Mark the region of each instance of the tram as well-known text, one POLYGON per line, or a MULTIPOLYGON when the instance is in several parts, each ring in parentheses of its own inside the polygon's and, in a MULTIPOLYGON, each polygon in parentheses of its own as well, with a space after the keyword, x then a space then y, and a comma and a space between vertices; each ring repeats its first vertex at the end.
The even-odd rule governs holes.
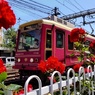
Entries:
MULTIPOLYGON (((65 63, 66 67, 68 67, 72 66, 77 63, 79 63, 77 57, 79 53, 76 50, 76 54, 72 57, 69 55, 73 53, 74 45, 74 43, 72 42, 70 42, 70 31, 76 27, 72 24, 55 16, 52 16, 50 17, 38 20, 34 20, 23 24, 19 26, 19 30, 18 31, 16 47, 16 52, 15 56, 16 60, 14 68, 19 69, 21 73, 23 71, 24 73, 28 71, 39 71, 38 66, 38 65, 40 62, 40 60, 47 60, 50 56, 54 56, 58 58, 58 60, 62 62, 63 63, 65 63)), ((86 39, 87 40, 85 44, 89 45, 88 43, 92 42, 91 41, 95 40, 95 37, 88 35, 86 39)))

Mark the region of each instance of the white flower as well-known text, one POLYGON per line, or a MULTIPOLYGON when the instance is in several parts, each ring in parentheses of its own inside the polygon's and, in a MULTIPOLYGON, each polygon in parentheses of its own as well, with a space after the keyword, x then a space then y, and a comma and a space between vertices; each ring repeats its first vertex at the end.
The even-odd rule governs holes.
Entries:
POLYGON ((88 59, 85 60, 88 62, 90 62, 90 60, 88 59))
POLYGON ((90 54, 90 51, 85 51, 86 54, 90 54))
POLYGON ((49 92, 48 95, 51 95, 49 92))
POLYGON ((80 92, 77 92, 76 95, 81 95, 80 92))

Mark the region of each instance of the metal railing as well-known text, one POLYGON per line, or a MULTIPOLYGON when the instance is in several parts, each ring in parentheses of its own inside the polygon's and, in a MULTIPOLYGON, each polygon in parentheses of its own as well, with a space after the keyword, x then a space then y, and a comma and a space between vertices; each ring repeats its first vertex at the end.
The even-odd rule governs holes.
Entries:
POLYGON ((48 95, 49 92, 51 94, 49 95, 54 95, 54 93, 52 92, 59 90, 60 94, 60 95, 64 95, 62 93, 62 89, 63 87, 67 87, 67 92, 69 92, 65 95, 71 95, 70 90, 70 86, 73 85, 73 90, 74 94, 72 95, 84 95, 82 94, 77 94, 76 87, 77 89, 76 84, 76 82, 79 82, 79 93, 83 93, 81 92, 85 90, 85 86, 82 87, 81 81, 83 80, 87 80, 86 79, 89 81, 91 80, 91 86, 92 89, 88 88, 88 95, 94 95, 94 88, 95 72, 95 64, 93 70, 91 66, 88 66, 87 69, 87 73, 85 73, 84 67, 80 67, 79 70, 79 72, 77 76, 76 77, 75 72, 71 67, 67 72, 67 78, 66 80, 62 80, 62 76, 61 76, 60 72, 56 71, 53 72, 51 76, 50 83, 50 85, 44 86, 42 88, 42 83, 40 78, 38 76, 34 75, 30 76, 26 81, 25 83, 24 90, 25 95, 48 95), (39 88, 37 89, 32 90, 31 92, 27 92, 27 88, 30 80, 34 79, 32 78, 36 78, 37 79, 39 88), (59 77, 59 82, 57 82, 53 83, 53 80, 56 73, 59 77), (72 72, 72 77, 70 77, 70 75, 72 72), (91 78, 92 79, 93 79, 92 81, 91 78))

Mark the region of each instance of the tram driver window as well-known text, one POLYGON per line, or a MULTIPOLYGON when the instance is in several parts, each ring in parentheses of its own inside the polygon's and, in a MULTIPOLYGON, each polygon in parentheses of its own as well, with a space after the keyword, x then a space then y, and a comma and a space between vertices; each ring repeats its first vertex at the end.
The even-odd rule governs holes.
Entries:
POLYGON ((51 30, 47 30, 47 35, 46 46, 47 48, 51 48, 51 42, 52 44, 51 39, 51 30))
MULTIPOLYGON (((56 47, 59 48, 63 48, 63 34, 64 33, 58 32, 56 34, 56 47)), ((57 29, 57 31, 58 31, 58 30, 57 29)))
POLYGON ((73 50, 73 46, 74 46, 73 42, 70 41, 70 34, 68 37, 68 48, 69 50, 73 50))

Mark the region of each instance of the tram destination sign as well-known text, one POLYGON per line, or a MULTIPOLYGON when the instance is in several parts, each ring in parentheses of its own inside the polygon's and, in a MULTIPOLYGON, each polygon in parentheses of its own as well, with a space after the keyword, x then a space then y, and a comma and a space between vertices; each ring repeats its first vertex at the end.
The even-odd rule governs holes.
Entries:
POLYGON ((40 24, 38 23, 37 23, 35 24, 28 25, 24 27, 24 30, 37 30, 41 29, 41 22, 40 24))

